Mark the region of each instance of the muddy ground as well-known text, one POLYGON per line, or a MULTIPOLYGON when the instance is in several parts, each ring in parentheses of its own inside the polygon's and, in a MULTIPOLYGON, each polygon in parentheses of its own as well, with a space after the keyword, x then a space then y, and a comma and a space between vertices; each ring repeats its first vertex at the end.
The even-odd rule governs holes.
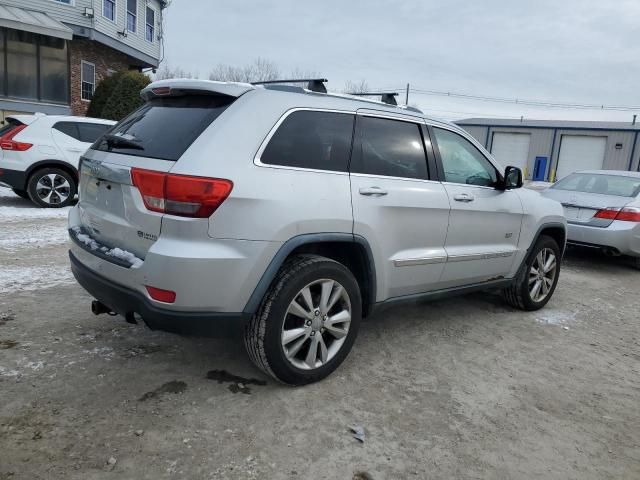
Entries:
POLYGON ((64 212, 43 213, 0 188, 0 479, 353 479, 453 478, 640 479, 640 274, 622 259, 609 259, 583 252, 570 252, 564 264, 559 287, 548 307, 538 313, 522 313, 505 306, 497 295, 481 294, 430 303, 417 303, 381 312, 364 323, 354 349, 343 366, 323 383, 293 389, 273 382, 251 365, 238 341, 185 338, 127 324, 120 317, 94 316, 89 311, 90 297, 72 281, 67 265, 64 212), (354 439, 347 428, 354 423, 365 428, 364 444, 354 439))

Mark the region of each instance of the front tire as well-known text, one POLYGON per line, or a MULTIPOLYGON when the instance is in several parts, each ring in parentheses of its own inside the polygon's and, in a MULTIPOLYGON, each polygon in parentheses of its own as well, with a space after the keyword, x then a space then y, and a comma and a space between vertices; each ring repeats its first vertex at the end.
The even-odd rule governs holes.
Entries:
POLYGON ((75 179, 67 172, 58 168, 44 168, 33 173, 30 177, 28 183, 28 190, 29 197, 36 205, 46 208, 59 208, 69 206, 73 201, 77 191, 77 187, 75 179))
POLYGON ((352 273, 343 265, 330 259, 314 255, 295 256, 286 263, 274 281, 262 304, 245 329, 245 345, 250 358, 256 366, 279 381, 293 385, 303 385, 321 380, 334 371, 346 358, 356 338, 361 317, 361 296, 358 284, 352 273))
POLYGON ((561 251, 556 241, 551 237, 542 234, 536 243, 528 258, 522 271, 511 286, 503 290, 506 301, 512 306, 527 311, 532 311, 540 309, 546 305, 552 296, 556 288, 560 273, 561 251))

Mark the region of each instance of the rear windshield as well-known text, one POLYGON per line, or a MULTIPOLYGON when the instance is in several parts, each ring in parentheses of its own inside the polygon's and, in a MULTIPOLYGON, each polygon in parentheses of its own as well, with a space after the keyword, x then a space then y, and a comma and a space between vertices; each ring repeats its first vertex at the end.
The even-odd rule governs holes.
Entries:
POLYGON ((7 119, 7 123, 4 125, 0 126, 0 137, 1 137, 7 134, 16 127, 21 125, 23 124, 19 121, 14 119, 7 119))
POLYGON ((176 161, 199 136, 236 98, 219 95, 190 95, 188 96, 158 98, 152 100, 117 124, 106 137, 100 138, 93 147, 97 150, 176 161), (128 142, 107 141, 110 135, 123 136, 128 142), (134 146, 126 144, 133 142, 134 146))
POLYGON ((611 195, 627 197, 636 197, 640 191, 640 178, 611 175, 579 173, 574 173, 559 181, 550 188, 560 190, 611 195))

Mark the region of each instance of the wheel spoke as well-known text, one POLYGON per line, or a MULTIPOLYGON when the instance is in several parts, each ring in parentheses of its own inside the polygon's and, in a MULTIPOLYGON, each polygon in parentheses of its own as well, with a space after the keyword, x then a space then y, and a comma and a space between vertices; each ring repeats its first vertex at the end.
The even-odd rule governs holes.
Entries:
POLYGON ((321 290, 320 309, 323 315, 324 314, 328 313, 329 308, 328 306, 331 294, 333 290, 334 284, 335 282, 332 280, 325 280, 321 285, 321 290))
POLYGON ((317 335, 319 347, 320 347, 320 356, 322 364, 326 363, 328 359, 328 350, 323 337, 321 336, 323 335, 317 335))
POLYGON ((328 303, 327 308, 325 313, 328 313, 342 295, 343 295, 344 289, 341 285, 338 284, 334 289, 333 293, 330 298, 328 303))
POLYGON ((308 332, 308 328, 297 328, 293 329, 284 331, 282 337, 282 342, 283 346, 285 346, 304 335, 308 332))
POLYGON ((289 348, 285 348, 285 353, 287 358, 291 359, 295 357, 305 343, 310 337, 310 331, 303 336, 303 337, 298 340, 289 348))
POLYGON ((307 285, 301 292, 301 295, 303 298, 305 302, 308 312, 313 312, 315 309, 312 298, 310 289, 307 285))
POLYGON ((537 301, 538 296, 542 283, 540 280, 537 280, 530 292, 530 297, 531 295, 532 300, 537 301))
POLYGON ((317 354, 319 343, 318 339, 320 335, 315 335, 311 340, 310 346, 305 359, 305 363, 308 367, 313 369, 316 366, 317 354))
POLYGON ((544 270, 542 270, 546 273, 550 272, 554 267, 555 269, 556 259, 554 255, 549 255, 547 261, 544 266, 544 270))
POLYGON ((304 319, 313 319, 313 313, 307 311, 295 300, 293 300, 289 307, 288 312, 294 315, 304 319))

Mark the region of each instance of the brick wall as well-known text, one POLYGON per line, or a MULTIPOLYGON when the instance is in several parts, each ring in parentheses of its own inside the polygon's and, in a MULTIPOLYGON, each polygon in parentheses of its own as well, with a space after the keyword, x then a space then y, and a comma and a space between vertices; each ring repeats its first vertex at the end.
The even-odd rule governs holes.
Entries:
POLYGON ((73 115, 84 116, 90 103, 81 99, 81 65, 82 60, 94 64, 96 72, 96 86, 107 76, 110 70, 116 71, 129 68, 129 63, 128 56, 109 47, 94 41, 81 39, 75 39, 69 42, 70 62, 71 77, 70 82, 71 93, 70 98, 70 104, 73 115))

